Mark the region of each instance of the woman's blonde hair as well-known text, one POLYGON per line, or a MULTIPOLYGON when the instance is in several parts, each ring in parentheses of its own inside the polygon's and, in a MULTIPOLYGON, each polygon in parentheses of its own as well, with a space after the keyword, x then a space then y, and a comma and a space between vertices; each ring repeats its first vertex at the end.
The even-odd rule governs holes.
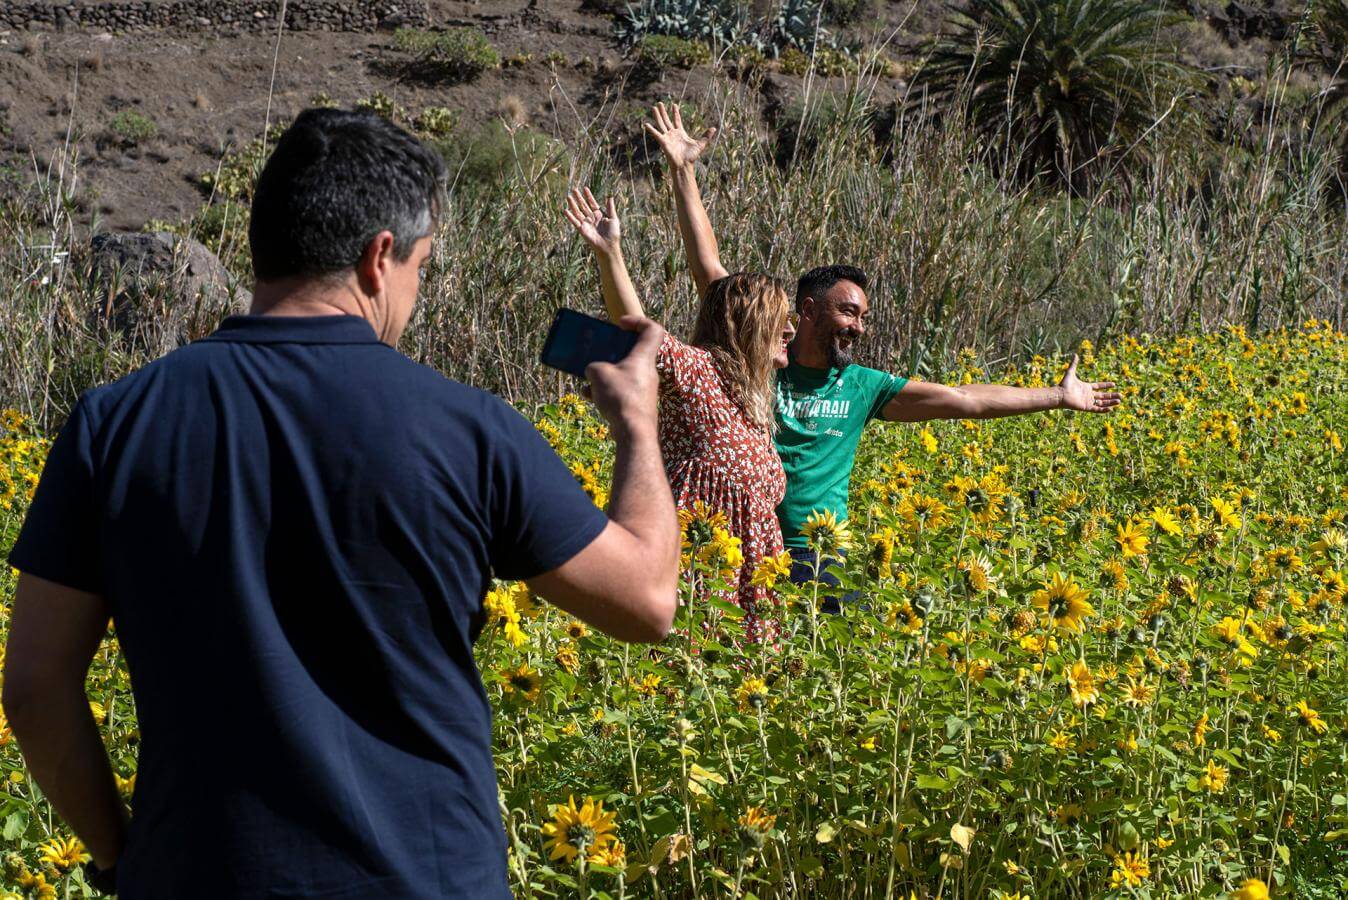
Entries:
POLYGON ((774 421, 775 373, 773 363, 789 314, 788 298, 782 281, 764 274, 740 272, 713 281, 699 309, 690 344, 709 350, 728 394, 753 424, 770 432, 774 421))

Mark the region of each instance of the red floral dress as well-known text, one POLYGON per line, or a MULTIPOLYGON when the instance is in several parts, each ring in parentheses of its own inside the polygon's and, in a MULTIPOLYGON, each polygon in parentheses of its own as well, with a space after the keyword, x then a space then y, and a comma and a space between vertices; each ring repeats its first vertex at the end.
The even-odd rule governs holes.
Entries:
POLYGON ((776 640, 780 625, 773 593, 750 583, 754 568, 765 557, 783 553, 783 540, 775 510, 785 494, 786 476, 770 435, 750 422, 740 408, 729 397, 707 349, 692 347, 667 334, 657 354, 657 368, 660 375, 659 440, 665 467, 678 509, 691 509, 698 500, 726 516, 730 533, 740 539, 744 562, 738 577, 740 586, 734 599, 745 612, 744 631, 751 641, 776 640))

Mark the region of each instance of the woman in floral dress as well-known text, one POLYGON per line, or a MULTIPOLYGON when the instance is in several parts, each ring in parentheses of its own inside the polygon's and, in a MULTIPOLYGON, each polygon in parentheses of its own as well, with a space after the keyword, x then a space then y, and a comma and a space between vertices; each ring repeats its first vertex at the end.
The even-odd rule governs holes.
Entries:
MULTIPOLYGON (((744 629, 751 641, 774 640, 780 625, 771 591, 752 582, 753 569, 766 557, 779 557, 784 548, 775 509, 785 492, 785 475, 772 440, 775 370, 787 366, 787 344, 794 333, 787 296, 780 282, 760 273, 735 273, 713 283, 701 303, 691 339, 687 343, 667 334, 656 361, 661 380, 659 435, 664 464, 683 520, 698 516, 724 517, 726 531, 740 541, 741 560, 727 580, 739 586, 735 599, 745 613, 744 629)), ((612 198, 603 208, 587 189, 570 193, 565 214, 595 252, 599 264, 605 304, 610 318, 644 314, 621 253, 620 224, 612 198)))

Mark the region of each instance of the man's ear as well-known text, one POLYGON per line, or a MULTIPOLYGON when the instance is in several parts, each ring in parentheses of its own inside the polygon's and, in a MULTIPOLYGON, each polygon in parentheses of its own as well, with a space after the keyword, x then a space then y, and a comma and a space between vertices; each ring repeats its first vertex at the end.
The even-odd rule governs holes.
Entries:
POLYGON ((801 303, 799 307, 799 316, 802 321, 814 322, 819 310, 818 301, 813 297, 806 297, 801 303))
POLYGON ((384 289, 385 278, 394 262, 394 237, 390 231, 385 230, 378 233, 366 246, 356 266, 356 273, 359 286, 362 292, 368 296, 378 296, 384 289))

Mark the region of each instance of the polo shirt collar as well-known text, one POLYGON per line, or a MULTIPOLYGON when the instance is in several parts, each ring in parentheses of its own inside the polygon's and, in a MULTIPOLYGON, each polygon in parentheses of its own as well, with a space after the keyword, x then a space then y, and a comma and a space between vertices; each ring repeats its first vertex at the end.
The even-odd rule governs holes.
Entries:
POLYGON ((376 333, 367 320, 358 316, 341 314, 324 316, 296 316, 236 315, 225 318, 216 331, 204 339, 208 341, 259 343, 346 344, 368 344, 379 343, 376 333))

